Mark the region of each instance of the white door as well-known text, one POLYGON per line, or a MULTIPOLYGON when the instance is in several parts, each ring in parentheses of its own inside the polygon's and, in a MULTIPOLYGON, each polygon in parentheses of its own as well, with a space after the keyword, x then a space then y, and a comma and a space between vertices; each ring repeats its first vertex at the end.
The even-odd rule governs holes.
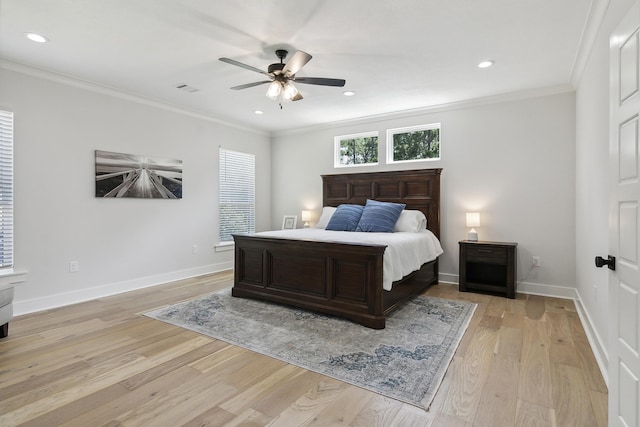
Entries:
POLYGON ((616 256, 616 269, 609 274, 610 321, 609 372, 609 426, 640 427, 640 265, 639 256, 640 234, 640 175, 639 162, 640 62, 640 3, 636 2, 610 37, 610 163, 611 167, 610 254, 616 256))

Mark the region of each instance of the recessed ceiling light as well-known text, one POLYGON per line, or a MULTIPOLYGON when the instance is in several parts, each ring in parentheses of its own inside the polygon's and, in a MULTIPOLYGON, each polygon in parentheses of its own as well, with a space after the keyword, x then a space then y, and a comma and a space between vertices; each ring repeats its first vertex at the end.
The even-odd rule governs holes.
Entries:
POLYGON ((344 91, 343 94, 345 96, 354 96, 355 94, 355 92, 353 91, 344 91))
POLYGON ((478 65, 479 68, 487 68, 492 66, 493 64, 494 66, 495 61, 491 60, 487 60, 480 62, 478 65))
POLYGON ((48 38, 45 37, 45 36, 35 33, 25 33, 25 36, 30 40, 39 43, 44 43, 48 42, 48 38))
POLYGON ((257 115, 262 115, 264 112, 261 110, 256 110, 253 112, 257 115))

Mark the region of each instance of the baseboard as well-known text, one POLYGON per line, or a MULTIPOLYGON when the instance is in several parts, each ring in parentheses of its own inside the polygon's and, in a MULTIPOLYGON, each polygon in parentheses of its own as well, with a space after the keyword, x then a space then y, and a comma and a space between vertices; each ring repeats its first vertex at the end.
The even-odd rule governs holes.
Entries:
MULTIPOLYGON (((525 282, 519 281, 517 287, 517 292, 520 293, 569 299, 576 299, 576 290, 573 288, 535 283, 525 282)), ((439 273, 439 282, 458 285, 459 283, 459 274, 439 273)))
POLYGON ((591 347, 604 380, 606 384, 609 384, 608 379, 608 365, 609 363, 607 345, 604 343, 594 327, 588 312, 582 303, 581 297, 578 291, 576 289, 576 297, 574 300, 577 312, 579 316, 589 343, 591 347))
MULTIPOLYGON (((518 282, 517 291, 519 293, 559 298, 569 299, 573 300, 580 320, 605 382, 608 384, 608 355, 606 343, 603 342, 593 325, 590 317, 583 304, 579 292, 574 288, 526 282, 518 282)), ((439 279, 440 283, 459 284, 459 276, 455 274, 439 273, 439 279)))
POLYGON ((457 274, 439 273, 438 277, 440 283, 445 283, 458 285, 459 283, 459 277, 457 274))
POLYGON ((14 301, 14 315, 17 316, 60 307, 114 295, 126 292, 158 285, 170 282, 213 273, 229 270, 233 269, 233 261, 223 263, 213 264, 186 270, 182 270, 158 275, 139 278, 95 287, 70 292, 62 293, 21 301, 14 301))
POLYGON ((545 296, 559 298, 576 300, 576 289, 574 288, 536 283, 524 282, 518 282, 517 288, 517 292, 527 294, 545 296))

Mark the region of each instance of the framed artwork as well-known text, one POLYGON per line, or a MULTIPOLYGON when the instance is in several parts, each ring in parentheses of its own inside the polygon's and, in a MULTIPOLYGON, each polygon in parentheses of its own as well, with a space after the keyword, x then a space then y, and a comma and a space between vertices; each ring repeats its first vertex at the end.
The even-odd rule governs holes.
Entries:
POLYGON ((95 196, 105 198, 147 198, 182 199, 182 161, 178 160, 161 158, 153 156, 144 156, 95 150, 95 196))
POLYGON ((284 215, 283 219, 282 228, 283 230, 292 229, 296 229, 297 221, 297 215, 284 215))

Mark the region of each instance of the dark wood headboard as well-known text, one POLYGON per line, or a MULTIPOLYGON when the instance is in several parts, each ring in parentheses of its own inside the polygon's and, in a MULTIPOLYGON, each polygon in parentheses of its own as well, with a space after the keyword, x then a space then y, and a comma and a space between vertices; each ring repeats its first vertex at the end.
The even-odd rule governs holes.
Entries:
POLYGON ((337 206, 341 204, 357 204, 364 205, 367 199, 406 204, 406 209, 419 210, 423 212, 427 218, 427 228, 440 238, 440 182, 441 168, 416 170, 322 175, 323 183, 323 206, 337 206))

